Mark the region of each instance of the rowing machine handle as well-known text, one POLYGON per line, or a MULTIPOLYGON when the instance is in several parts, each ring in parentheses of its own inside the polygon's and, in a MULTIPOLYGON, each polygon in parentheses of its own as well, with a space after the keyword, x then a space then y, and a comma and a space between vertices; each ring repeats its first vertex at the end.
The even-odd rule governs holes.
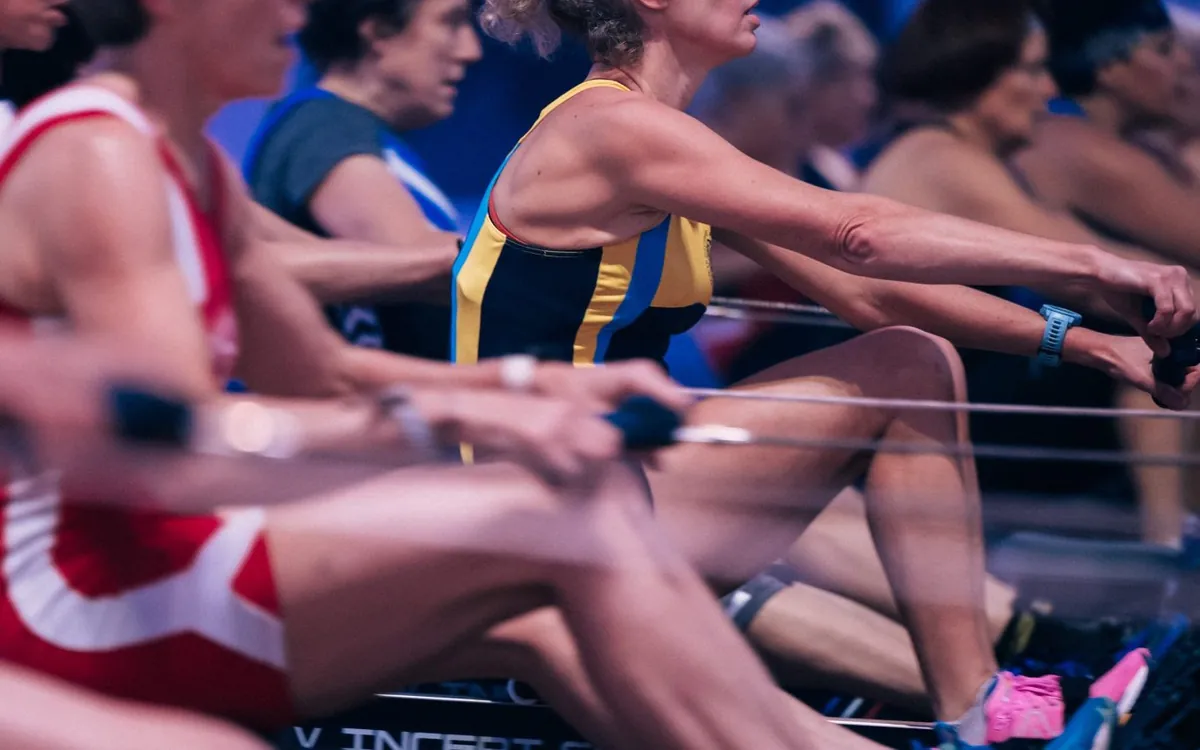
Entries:
MULTIPOLYGON (((1155 359, 1152 365, 1153 374, 1157 381, 1173 387, 1182 385, 1189 369, 1200 364, 1200 323, 1186 333, 1169 341, 1170 353, 1165 357, 1155 359)), ((1152 320, 1156 313, 1156 307, 1153 299, 1146 297, 1143 302, 1143 315, 1147 321, 1152 320)), ((1164 406, 1155 399, 1159 407, 1164 406)))
POLYGON ((648 450, 669 446, 675 443, 675 432, 682 424, 681 417, 674 411, 651 398, 644 396, 636 396, 624 401, 617 410, 604 417, 623 434, 624 449, 633 451, 648 450))
POLYGON ((175 448, 184 448, 189 444, 193 425, 193 413, 191 407, 185 402, 154 394, 139 388, 116 384, 108 390, 108 412, 111 434, 118 439, 128 443, 175 448))

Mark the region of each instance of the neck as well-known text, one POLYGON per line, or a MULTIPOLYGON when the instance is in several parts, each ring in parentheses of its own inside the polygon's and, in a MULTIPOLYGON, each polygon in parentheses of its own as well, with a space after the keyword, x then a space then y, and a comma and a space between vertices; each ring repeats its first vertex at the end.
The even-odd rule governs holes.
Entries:
POLYGON ((589 74, 588 78, 607 78, 621 82, 630 88, 655 100, 679 110, 685 110, 710 70, 708 66, 688 63, 663 40, 652 39, 645 43, 640 60, 634 65, 614 67, 596 63, 589 74))
POLYGON ((958 138, 990 153, 996 153, 1001 149, 1001 145, 981 121, 970 113, 958 113, 947 117, 946 120, 958 138))
POLYGON ((1109 97, 1098 95, 1079 100, 1080 104, 1084 110, 1090 123, 1094 126, 1119 137, 1131 126, 1130 120, 1116 101, 1109 97))
POLYGON ((407 103, 382 81, 373 76, 367 75, 353 68, 335 67, 323 74, 317 85, 322 89, 334 94, 340 98, 370 111, 382 119, 402 129, 408 108, 407 103))
POLYGON ((162 44, 161 40, 146 40, 133 48, 116 52, 110 58, 109 71, 125 77, 136 94, 139 106, 165 127, 167 135, 193 164, 203 164, 207 147, 204 131, 207 121, 226 103, 218 97, 206 92, 193 73, 183 62, 183 56, 169 50, 155 49, 162 44))

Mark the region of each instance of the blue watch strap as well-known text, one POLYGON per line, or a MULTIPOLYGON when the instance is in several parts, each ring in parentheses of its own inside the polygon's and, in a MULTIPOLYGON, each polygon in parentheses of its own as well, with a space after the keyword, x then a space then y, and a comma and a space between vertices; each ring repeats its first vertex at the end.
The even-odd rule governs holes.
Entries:
POLYGON ((1050 305, 1044 305, 1039 312, 1047 322, 1041 343, 1038 350, 1037 361, 1050 366, 1057 366, 1061 361, 1062 352, 1067 332, 1082 321, 1082 316, 1077 313, 1067 309, 1050 305))

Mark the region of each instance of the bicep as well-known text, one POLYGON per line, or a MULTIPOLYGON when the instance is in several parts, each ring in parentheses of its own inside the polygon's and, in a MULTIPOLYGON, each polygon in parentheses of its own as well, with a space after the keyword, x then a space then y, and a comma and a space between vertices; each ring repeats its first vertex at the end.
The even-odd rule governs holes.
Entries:
POLYGON ((99 335, 157 351, 172 353, 174 386, 193 392, 209 392, 214 386, 203 333, 187 283, 174 258, 169 204, 158 156, 143 137, 114 121, 67 126, 44 137, 20 168, 39 188, 28 192, 28 212, 38 232, 38 243, 72 328, 82 334, 99 335))
POLYGON ((879 199, 839 194, 811 186, 742 154, 714 132, 685 114, 656 107, 652 111, 632 109, 620 115, 617 129, 606 136, 596 135, 605 145, 593 152, 614 182, 615 193, 636 204, 728 229, 819 258, 831 257, 838 252, 838 240, 855 202, 879 199))
POLYGON ((309 210, 319 224, 333 237, 385 244, 403 244, 424 238, 434 231, 410 193, 394 177, 380 158, 370 155, 355 155, 344 160, 331 170, 314 192, 309 202, 309 210))

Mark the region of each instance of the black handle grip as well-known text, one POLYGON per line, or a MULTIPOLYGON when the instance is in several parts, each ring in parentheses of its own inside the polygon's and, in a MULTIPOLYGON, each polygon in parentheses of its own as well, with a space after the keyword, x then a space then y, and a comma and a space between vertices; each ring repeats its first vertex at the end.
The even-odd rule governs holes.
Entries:
MULTIPOLYGON (((1200 365, 1200 325, 1197 325, 1183 335, 1170 340, 1170 353, 1165 357, 1156 357, 1151 366, 1155 379, 1159 382, 1174 387, 1182 385, 1190 368, 1200 365)), ((1156 313, 1156 307, 1152 298, 1145 298, 1143 302, 1143 314, 1147 321, 1152 320, 1156 313)), ((1164 406, 1155 399, 1159 406, 1164 406)))
POLYGON ((622 432, 624 445, 627 450, 646 450, 668 446, 675 443, 674 433, 682 424, 681 417, 674 411, 651 398, 643 396, 635 396, 626 401, 615 411, 605 416, 607 420, 622 432))
POLYGON ((110 429, 115 438, 129 443, 167 447, 183 448, 188 445, 192 432, 193 416, 191 407, 185 402, 154 394, 142 389, 118 384, 110 387, 108 392, 110 429))

